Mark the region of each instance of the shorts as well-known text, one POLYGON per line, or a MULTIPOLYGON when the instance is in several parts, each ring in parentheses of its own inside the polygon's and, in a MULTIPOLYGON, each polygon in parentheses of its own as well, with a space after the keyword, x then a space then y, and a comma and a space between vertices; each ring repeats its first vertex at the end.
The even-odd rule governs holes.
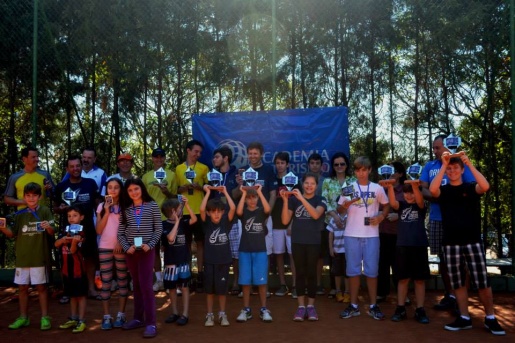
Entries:
POLYGON ((271 216, 269 216, 266 223, 267 229, 267 234, 265 237, 266 247, 267 251, 267 255, 271 255, 273 252, 273 245, 274 241, 273 236, 272 229, 269 230, 268 228, 272 228, 273 227, 272 220, 271 216))
POLYGON ((41 266, 43 267, 32 267, 16 268, 15 271, 14 283, 20 285, 33 285, 46 284, 50 281, 49 279, 49 275, 47 267, 41 266))
POLYGON ((397 279, 402 280, 406 279, 419 280, 426 280, 430 278, 430 272, 429 268, 427 247, 421 246, 397 246, 395 258, 396 270, 397 279))
MULTIPOLYGON (((193 238, 195 242, 204 242, 204 238, 205 236, 202 228, 202 224, 200 220, 196 220, 198 221, 191 225, 190 225, 188 229, 186 231, 186 239, 188 243, 192 243, 193 238)), ((188 215, 183 215, 184 219, 188 219, 191 217, 188 215)), ((197 216, 198 218, 198 213, 197 216)))
POLYGON ((63 295, 70 297, 86 297, 88 294, 88 280, 85 272, 82 276, 73 278, 68 277, 64 276, 62 277, 63 283, 63 295))
POLYGON ((479 289, 483 289, 489 287, 489 281, 487 277, 486 259, 484 249, 482 243, 472 243, 474 244, 460 245, 447 245, 443 246, 444 254, 444 259, 447 266, 452 288, 455 289, 466 286, 466 282, 467 268, 470 275, 470 279, 471 285, 479 289))
POLYGON ((229 274, 230 264, 210 264, 204 263, 204 290, 206 294, 226 295, 228 292, 229 286, 228 288, 229 274))
POLYGON ((239 248, 241 236, 241 221, 238 220, 237 222, 233 224, 231 229, 229 233, 229 240, 231 252, 231 255, 233 259, 238 259, 239 257, 239 248))
POLYGON ((443 229, 442 222, 440 221, 430 220, 429 223, 429 237, 430 253, 433 255, 439 255, 439 257, 442 253, 442 249, 443 229))
POLYGON ((368 277, 374 278, 378 276, 379 253, 380 245, 379 237, 369 237, 365 238, 353 237, 345 237, 344 241, 346 254, 346 263, 347 261, 346 272, 348 277, 358 276, 362 274, 362 264, 363 266, 363 274, 368 277))
POLYGON ((291 236, 292 235, 288 234, 288 229, 274 229, 272 230, 273 242, 273 253, 276 254, 282 254, 286 252, 287 251, 289 255, 290 253, 291 255, 291 236))
POLYGON ((188 287, 191 279, 191 275, 190 266, 188 262, 183 264, 175 265, 166 265, 163 272, 163 283, 165 289, 175 289, 178 287, 182 288, 184 287, 188 287))
POLYGON ((238 284, 243 285, 262 285, 267 284, 268 272, 268 257, 265 251, 261 252, 240 252, 239 257, 239 271, 238 284))
POLYGON ((331 272, 332 275, 337 276, 346 276, 346 258, 345 253, 334 253, 334 257, 332 257, 331 272))

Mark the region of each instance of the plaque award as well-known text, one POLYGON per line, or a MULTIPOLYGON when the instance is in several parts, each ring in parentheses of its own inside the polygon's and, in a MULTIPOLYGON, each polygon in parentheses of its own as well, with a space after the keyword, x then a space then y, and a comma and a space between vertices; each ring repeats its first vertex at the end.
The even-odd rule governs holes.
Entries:
POLYGON ((243 179, 245 186, 243 187, 251 188, 255 188, 257 177, 258 179, 258 172, 253 169, 250 167, 245 171, 243 173, 243 179))
POLYGON ((71 190, 71 189, 69 186, 62 194, 62 200, 64 200, 67 204, 69 207, 76 199, 76 195, 75 191, 71 190))
POLYGON ((396 179, 392 179, 391 176, 395 173, 395 169, 392 166, 388 165, 384 165, 378 168, 378 173, 382 178, 383 179, 379 181, 379 183, 382 187, 386 187, 389 184, 394 184, 396 179))
POLYGON ((78 235, 83 231, 83 226, 79 224, 71 224, 66 227, 66 232, 70 234, 71 236, 78 235))
POLYGON ((209 185, 213 187, 214 189, 221 190, 222 182, 223 175, 218 171, 215 169, 212 170, 212 171, 207 174, 208 181, 209 185))
MULTIPOLYGON (((192 184, 196 176, 196 175, 195 171, 188 166, 188 167, 185 173, 184 174, 189 183, 192 184)), ((194 190, 193 188, 188 188, 188 194, 191 195, 193 194, 194 190)))
POLYGON ((410 179, 411 180, 406 180, 405 183, 409 183, 418 182, 418 180, 422 171, 422 166, 418 163, 416 163, 408 167, 407 174, 409 175, 410 179))
POLYGON ((443 143, 446 148, 451 152, 451 157, 457 157, 463 154, 461 153, 457 153, 458 148, 461 144, 461 138, 452 134, 449 135, 449 136, 443 139, 443 143))
POLYGON ((295 186, 298 182, 298 178, 293 172, 289 172, 289 173, 284 176, 283 175, 282 181, 283 185, 287 188, 288 192, 287 190, 286 194, 292 194, 292 192, 295 186))
POLYGON ((342 187, 341 191, 343 196, 352 198, 355 192, 354 187, 353 185, 350 185, 342 187))
POLYGON ((155 171, 154 172, 154 177, 157 181, 158 184, 162 184, 164 180, 165 178, 166 180, 166 174, 165 170, 162 167, 155 171))

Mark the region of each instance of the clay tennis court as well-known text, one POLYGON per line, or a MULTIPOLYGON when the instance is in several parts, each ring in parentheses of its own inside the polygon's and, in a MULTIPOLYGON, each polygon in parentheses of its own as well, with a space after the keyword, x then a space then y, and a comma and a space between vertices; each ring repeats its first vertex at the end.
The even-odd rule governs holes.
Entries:
MULTIPOLYGON (((293 322, 292 317, 296 307, 296 301, 290 297, 277 297, 272 295, 268 302, 274 321, 268 324, 261 322, 258 317, 258 299, 255 294, 251 298, 254 318, 246 323, 237 323, 235 319, 241 309, 242 300, 235 296, 229 296, 227 309, 230 323, 230 327, 204 327, 205 305, 205 294, 191 294, 190 322, 182 327, 172 324, 165 324, 164 320, 170 313, 167 296, 164 292, 157 293, 158 329, 158 336, 151 341, 158 342, 265 342, 269 343, 280 342, 423 342, 515 342, 515 294, 506 292, 493 294, 497 316, 500 323, 506 331, 507 336, 494 336, 483 328, 483 312, 476 295, 472 293, 470 310, 473 318, 473 329, 456 332, 444 331, 443 326, 454 320, 449 313, 434 311, 432 306, 440 296, 440 291, 428 291, 426 299, 426 309, 431 322, 427 325, 419 324, 412 318, 414 309, 408 308, 408 320, 398 323, 393 322, 389 319, 395 310, 395 297, 391 296, 381 307, 388 319, 381 321, 377 321, 368 316, 361 295, 360 301, 361 316, 348 319, 339 319, 338 313, 343 310, 345 306, 323 296, 318 296, 316 305, 320 320, 316 322, 293 322)), ((13 331, 6 328, 19 314, 17 300, 10 300, 16 288, 0 288, 0 341, 12 343, 61 342, 89 342, 129 343, 142 341, 142 329, 124 331, 117 329, 106 331, 100 329, 102 314, 101 301, 89 300, 86 319, 88 327, 85 332, 72 335, 71 331, 58 329, 58 325, 64 322, 69 314, 69 305, 60 305, 57 298, 50 299, 50 312, 53 328, 45 333, 39 330, 40 313, 36 293, 31 293, 29 311, 31 322, 29 327, 13 331)), ((128 303, 128 318, 131 318, 133 302, 131 298, 128 303)), ((360 295, 366 294, 362 290, 360 295)))

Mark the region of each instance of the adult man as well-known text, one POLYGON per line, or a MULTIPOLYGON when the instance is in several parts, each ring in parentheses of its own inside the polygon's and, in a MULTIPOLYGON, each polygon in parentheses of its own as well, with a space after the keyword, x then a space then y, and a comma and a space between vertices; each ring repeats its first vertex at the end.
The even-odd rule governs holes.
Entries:
POLYGON ((4 201, 7 205, 16 206, 18 210, 27 206, 27 205, 23 197, 24 186, 31 182, 38 184, 42 187, 43 191, 39 203, 44 204, 47 200, 51 191, 54 186, 50 175, 48 172, 38 168, 39 160, 39 154, 37 149, 33 147, 26 147, 21 150, 21 155, 24 166, 24 168, 9 177, 4 195, 4 201))
MULTIPOLYGON (((187 197, 191 209, 195 214, 200 215, 200 207, 204 194, 202 187, 207 183, 207 174, 209 170, 207 166, 198 161, 201 155, 203 148, 203 144, 196 140, 191 140, 186 145, 186 161, 176 167, 176 172, 179 188, 178 186, 177 193, 187 197)), ((204 261, 203 255, 204 249, 204 236, 202 228, 201 221, 198 221, 190 227, 188 239, 190 243, 194 239, 196 243, 196 254, 198 270, 197 285, 197 291, 203 291, 203 273, 202 268, 204 261)), ((184 217, 189 219, 189 213, 187 209, 184 209, 184 217)))
MULTIPOLYGON (((137 176, 133 175, 131 170, 133 166, 134 162, 133 158, 130 154, 126 153, 121 153, 117 158, 117 166, 119 172, 110 176, 106 180, 106 182, 114 178, 119 178, 124 184, 127 179, 132 178, 137 176)), ((104 185, 101 192, 101 195, 106 195, 106 190, 105 185, 104 185)))
POLYGON ((82 163, 79 156, 71 156, 67 158, 66 170, 69 177, 56 185, 54 200, 54 211, 59 214, 62 214, 61 219, 61 229, 65 227, 67 222, 65 214, 68 207, 73 204, 82 208, 84 215, 84 219, 82 222, 85 239, 82 245, 82 250, 86 265, 86 269, 88 280, 89 295, 93 297, 98 296, 95 286, 95 271, 98 260, 98 254, 97 237, 93 219, 96 203, 99 196, 97 183, 92 179, 82 177, 82 163), (68 192, 69 197, 65 197, 67 201, 63 199, 63 192, 68 192))
MULTIPOLYGON (((451 286, 447 267, 444 261, 441 245, 443 234, 442 223, 442 219, 440 207, 437 203, 431 202, 429 220, 429 236, 430 250, 431 254, 437 254, 440 259, 439 269, 446 292, 444 298, 433 307, 438 310, 452 310, 456 309, 456 298, 451 292, 451 286)), ((433 202, 433 199, 429 190, 429 186, 438 173, 442 165, 441 157, 443 152, 449 151, 443 144, 446 136, 442 134, 435 137, 433 144, 433 152, 435 155, 435 160, 428 162, 423 169, 420 177, 424 198, 433 202)), ((463 182, 471 182, 475 181, 474 177, 467 166, 465 166, 463 177, 463 182)), ((447 184, 448 179, 445 174, 442 180, 442 185, 447 184)))
MULTIPOLYGON (((225 186, 228 194, 232 196, 234 203, 238 203, 239 197, 235 198, 233 194, 237 195, 238 185, 236 181, 236 176, 238 172, 235 166, 230 165, 233 157, 231 149, 227 146, 223 146, 214 150, 212 162, 213 162, 213 167, 217 169, 222 175, 222 180, 221 185, 225 186)), ((229 234, 230 245, 233 261, 233 285, 231 290, 231 294, 236 295, 239 293, 238 279, 239 271, 238 266, 239 260, 238 262, 239 255, 238 255, 241 233, 241 225, 238 224, 238 219, 235 217, 232 224, 232 228, 229 234)), ((221 192, 211 192, 216 197, 220 197, 223 202, 227 204, 227 201, 221 192)))
MULTIPOLYGON (((162 148, 158 147, 152 151, 152 159, 153 169, 143 175, 142 180, 145 185, 148 192, 160 207, 165 200, 177 194, 177 179, 175 173, 168 169, 165 169, 165 165, 166 153, 162 148), (155 178, 155 172, 161 168, 165 171, 165 177, 159 180, 155 178)), ((159 291, 164 289, 162 275, 162 270, 160 254, 160 243, 157 244, 154 250, 156 254, 154 269, 156 280, 153 286, 154 291, 159 291)), ((162 213, 161 216, 163 221, 167 219, 162 213)))

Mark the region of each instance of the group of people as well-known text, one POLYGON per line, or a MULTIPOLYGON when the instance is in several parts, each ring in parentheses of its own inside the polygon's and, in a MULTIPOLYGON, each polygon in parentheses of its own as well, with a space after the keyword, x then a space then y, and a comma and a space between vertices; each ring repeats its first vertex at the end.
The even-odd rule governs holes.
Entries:
POLYGON ((19 286, 20 316, 8 327, 15 330, 30 325, 28 314, 28 287, 33 284, 38 290, 42 315, 41 331, 52 328, 48 310, 48 291, 51 244, 60 251, 65 299, 71 303, 70 319, 59 327, 79 333, 86 329, 86 298, 91 297, 102 300, 104 313, 101 328, 144 329, 143 336, 149 338, 157 336, 155 291, 168 289, 172 312, 164 322, 186 325, 189 319, 189 292, 192 279, 192 244, 195 240, 198 271, 196 290, 206 294, 205 326, 230 325, 226 310, 226 294, 240 294, 244 306, 235 320, 241 323, 253 318, 250 302, 251 286, 257 286, 260 301, 259 316, 266 323, 273 322, 272 314, 267 305, 270 256, 274 253, 281 286, 275 293, 279 297, 290 293, 298 302, 293 321, 318 321, 315 296, 323 293, 321 277, 324 260, 329 258, 331 266, 331 297, 348 305, 339 315, 345 319, 360 315, 358 296, 361 275, 365 274, 369 299, 368 314, 378 321, 386 318, 377 303, 388 295, 390 281, 389 260, 395 276, 398 305, 391 319, 396 322, 405 319, 408 282, 414 280, 416 299, 415 319, 422 324, 430 323, 424 309, 425 281, 429 276, 427 247, 442 257, 441 271, 446 277, 449 292, 438 306, 445 307, 455 298, 459 308, 458 318, 444 329, 455 331, 472 327, 467 308, 467 280, 477 287, 486 312, 485 327, 495 335, 505 334, 494 315, 492 293, 487 281, 485 256, 480 237, 480 195, 489 190, 488 182, 463 153, 453 157, 443 146, 441 135, 432 144, 437 159, 426 165, 419 180, 406 183, 406 170, 399 161, 392 164, 395 170, 392 180, 379 184, 370 181, 372 166, 368 157, 357 157, 353 163, 353 177, 349 157, 343 152, 334 153, 330 162, 329 178, 322 177, 322 156, 313 153, 308 160, 309 170, 294 187, 282 182, 289 169, 289 153, 281 152, 274 155, 274 167, 263 163, 264 147, 259 141, 247 145, 248 167, 239 170, 231 164, 233 156, 230 148, 223 146, 213 152, 213 167, 222 174, 219 184, 213 185, 208 182, 209 167, 198 161, 204 146, 195 139, 186 144, 186 161, 172 170, 165 168, 166 151, 158 147, 152 151, 153 169, 140 178, 132 174, 133 157, 125 152, 116 158, 119 173, 108 177, 95 163, 95 149, 86 148, 81 156, 68 157, 65 177, 55 187, 49 174, 38 168, 38 152, 33 147, 21 150, 24 169, 10 177, 4 197, 6 204, 18 207, 13 228, 0 228, 5 235, 17 238, 15 283, 19 286), (120 293, 117 315, 112 317, 109 304, 113 282, 120 293), (133 319, 128 320, 125 311, 131 278, 135 305, 133 319), (251 166, 259 177, 251 187, 244 182, 243 171, 251 166), (285 276, 284 253, 289 254, 292 282, 289 289, 285 276), (426 200, 431 198, 429 242, 425 232, 426 200), (54 212, 61 215, 57 226, 47 205, 50 197, 54 212), (99 295, 95 287, 95 275, 100 275, 102 286, 99 295), (182 311, 179 311, 177 292, 182 292, 182 311), (218 300, 219 311, 215 319, 215 296, 218 300), (231 265, 234 283, 228 284, 231 265))

